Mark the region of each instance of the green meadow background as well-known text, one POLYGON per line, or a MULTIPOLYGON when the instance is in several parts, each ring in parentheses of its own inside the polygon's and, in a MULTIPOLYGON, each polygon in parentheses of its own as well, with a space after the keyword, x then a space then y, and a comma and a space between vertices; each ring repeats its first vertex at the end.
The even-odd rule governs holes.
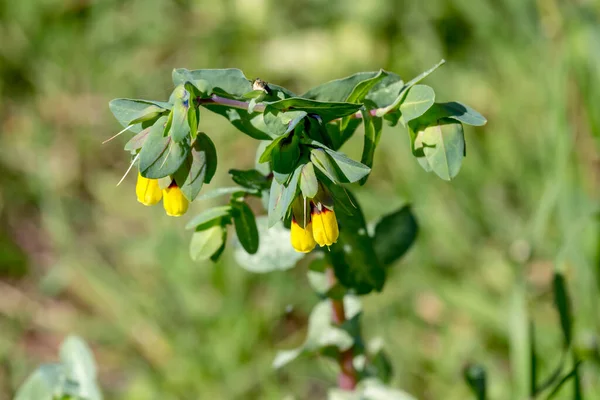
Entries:
MULTIPOLYGON (((335 366, 323 359, 301 359, 279 372, 270 367, 277 350, 296 346, 304 339, 308 313, 318 300, 308 287, 305 263, 288 272, 253 274, 236 265, 230 248, 218 264, 191 262, 188 252, 190 233, 183 228, 187 220, 220 199, 195 201, 180 220, 167 217, 160 206, 145 208, 135 201, 135 173, 116 187, 130 160, 122 150, 127 135, 102 146, 101 142, 121 129, 108 110, 108 101, 117 97, 166 99, 172 90, 171 69, 240 67, 249 78, 259 77, 300 93, 317 84, 360 71, 384 68, 410 79, 444 58, 448 62, 423 82, 435 88, 438 101, 459 100, 485 114, 489 123, 481 128, 466 127, 467 157, 457 178, 449 183, 423 171, 411 154, 408 134, 401 126, 385 128, 369 184, 355 191, 370 221, 409 202, 421 225, 417 244, 392 268, 383 293, 364 297, 364 335, 383 341, 395 368, 392 384, 423 400, 460 400, 473 398, 462 378, 463 366, 475 362, 487 368, 490 400, 519 399, 528 392, 523 379, 529 355, 523 345, 523 323, 534 320, 540 381, 559 363, 563 339, 552 293, 552 272, 564 272, 571 292, 577 346, 593 346, 599 333, 600 75, 600 2, 591 0, 366 0, 362 1, 322 0, 171 0, 0 0, 0 399, 9 399, 37 364, 56 360, 59 344, 68 333, 80 334, 92 346, 99 365, 100 383, 107 399, 322 399, 336 380, 335 366)), ((213 187, 229 185, 228 168, 252 168, 257 143, 204 109, 200 126, 215 141, 220 159, 213 187)), ((583 369, 582 383, 586 399, 600 399, 600 368, 590 361, 583 369)), ((343 148, 351 157, 360 158, 361 132, 343 148)), ((572 399, 572 388, 567 384, 557 398, 572 399)))

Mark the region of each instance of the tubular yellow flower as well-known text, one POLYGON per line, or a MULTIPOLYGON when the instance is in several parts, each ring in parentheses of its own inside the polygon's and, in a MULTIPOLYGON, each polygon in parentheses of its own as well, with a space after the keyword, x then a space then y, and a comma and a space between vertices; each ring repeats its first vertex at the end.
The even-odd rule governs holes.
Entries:
POLYGON ((157 204, 162 198, 162 192, 159 186, 157 179, 150 179, 143 177, 138 171, 138 177, 136 185, 136 192, 137 200, 141 203, 146 206, 151 206, 157 204))
POLYGON ((321 246, 329 246, 338 241, 339 231, 335 214, 335 212, 324 207, 320 209, 317 207, 313 207, 311 216, 312 220, 314 240, 321 246))
POLYGON ((312 223, 309 222, 304 229, 293 217, 291 227, 291 243, 294 249, 299 252, 307 253, 314 249, 316 245, 313 235, 312 223))
POLYGON ((181 190, 173 180, 173 183, 167 188, 163 190, 163 205, 167 215, 175 217, 181 216, 187 212, 189 204, 188 200, 184 196, 181 190))

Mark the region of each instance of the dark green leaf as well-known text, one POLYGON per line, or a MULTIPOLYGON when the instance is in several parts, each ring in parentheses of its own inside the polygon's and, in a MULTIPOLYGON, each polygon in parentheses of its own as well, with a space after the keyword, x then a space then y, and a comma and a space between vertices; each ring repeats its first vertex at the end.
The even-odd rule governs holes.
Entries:
POLYGON ((571 305, 565 280, 563 275, 557 272, 554 276, 553 286, 554 292, 554 299, 555 305, 559 314, 562 332, 563 334, 565 348, 571 344, 572 336, 572 318, 571 305))
POLYGON ((387 72, 381 70, 379 71, 358 73, 347 77, 331 81, 311 89, 300 97, 321 101, 338 102, 359 102, 371 88, 387 75, 387 72), (354 101, 350 98, 356 98, 354 101))
POLYGON ((190 255, 193 261, 202 261, 210 259, 211 257, 221 249, 226 237, 226 231, 221 225, 215 225, 205 230, 197 231, 192 235, 190 246, 190 255))
POLYGON ((340 102, 325 102, 296 97, 269 103, 265 112, 270 108, 273 108, 282 111, 303 111, 309 114, 316 114, 320 116, 324 123, 332 120, 350 115, 357 112, 362 107, 360 104, 356 104, 340 102))
POLYGON ((390 265, 402 257, 415 241, 418 233, 418 225, 410 207, 406 205, 393 213, 383 216, 375 227, 374 244, 375 251, 380 261, 385 265, 390 265))
POLYGON ((475 364, 473 365, 468 365, 464 370, 464 377, 466 381, 478 400, 486 400, 486 372, 483 366, 475 364))
POLYGON ((296 169, 300 156, 300 139, 298 134, 292 134, 285 137, 283 140, 279 141, 277 145, 272 148, 271 155, 271 164, 273 172, 285 175, 289 174, 296 169))
MULTIPOLYGON (((218 160, 216 149, 214 144, 208 135, 204 133, 198 133, 195 142, 194 149, 201 152, 205 154, 206 164, 206 173, 204 177, 204 183, 210 183, 216 172, 218 160)), ((193 153, 194 157, 199 156, 193 153)))
POLYGON ((277 223, 271 227, 268 226, 268 220, 266 216, 260 216, 255 219, 260 239, 260 245, 257 252, 251 256, 241 246, 237 248, 234 253, 235 258, 239 265, 250 272, 257 273, 265 273, 280 270, 286 270, 294 267, 299 260, 303 258, 305 254, 296 252, 292 247, 290 243, 290 231, 284 227, 282 223, 277 223))
POLYGON ((214 207, 204 211, 189 221, 185 228, 188 229, 203 230, 209 227, 213 226, 218 223, 224 218, 229 218, 232 208, 229 204, 225 206, 214 207))
MULTIPOLYGON (((346 213, 344 209, 340 208, 335 209, 340 231, 338 241, 330 247, 330 252, 326 254, 330 259, 338 279, 345 287, 355 290, 357 294, 367 294, 373 290, 381 291, 386 278, 386 269, 380 262, 375 252, 372 240, 367 233, 365 219, 356 201, 353 197, 351 202, 357 206, 352 215, 346 213)), ((337 205, 339 199, 347 195, 354 197, 349 193, 344 193, 344 188, 333 184, 330 188, 337 205)))
MULTIPOLYGON (((379 142, 382 131, 382 119, 377 117, 372 117, 368 110, 362 110, 363 120, 365 133, 364 140, 363 150, 361 159, 361 163, 369 168, 372 168, 373 164, 375 150, 379 142)), ((367 180, 369 175, 368 174, 359 181, 362 186, 367 180)))
POLYGON ((278 137, 269 143, 264 149, 264 150, 260 156, 258 162, 261 163, 267 163, 271 162, 273 149, 278 146, 281 141, 285 139, 289 136, 289 133, 278 137))
POLYGON ((402 118, 405 124, 421 116, 434 104, 435 98, 435 93, 431 87, 424 85, 416 85, 409 89, 404 99, 400 105, 400 110, 402 114, 402 118))
POLYGON ((248 254, 254 254, 258 251, 259 243, 259 238, 258 231, 254 214, 245 201, 232 201, 233 213, 233 219, 236 232, 239 241, 248 254))
POLYGON ((147 178, 156 179, 162 178, 175 173, 187 158, 190 149, 189 140, 180 142, 174 142, 170 136, 164 136, 164 124, 166 121, 166 117, 160 117, 152 127, 144 144, 140 152, 140 173, 147 178))
POLYGON ((228 171, 233 181, 238 184, 246 188, 256 190, 265 190, 269 188, 270 184, 269 179, 258 171, 254 169, 250 170, 240 170, 232 169, 228 171))
POLYGON ((434 103, 419 119, 419 125, 425 125, 431 122, 444 118, 450 118, 469 125, 478 126, 485 125, 487 121, 481 114, 468 106, 458 102, 450 102, 446 103, 434 103))
POLYGON ((370 93, 366 97, 367 100, 371 101, 376 108, 383 108, 393 103, 404 86, 404 83, 398 75, 391 73, 376 85, 372 89, 370 93))

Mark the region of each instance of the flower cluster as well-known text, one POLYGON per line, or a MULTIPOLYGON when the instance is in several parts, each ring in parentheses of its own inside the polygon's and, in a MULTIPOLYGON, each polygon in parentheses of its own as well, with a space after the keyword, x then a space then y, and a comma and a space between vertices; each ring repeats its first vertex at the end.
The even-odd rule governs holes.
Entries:
POLYGON ((163 206, 167 215, 177 217, 186 213, 189 205, 188 201, 184 196, 180 188, 179 188, 174 180, 165 188, 161 190, 158 179, 149 179, 142 176, 139 172, 136 187, 136 195, 139 202, 146 206, 152 206, 163 200, 163 206))
POLYGON ((307 253, 313 250, 317 244, 322 247, 331 245, 338 241, 339 231, 337 221, 333 207, 333 202, 329 193, 324 187, 320 185, 317 195, 313 198, 309 199, 299 195, 292 206, 291 237, 291 243, 294 249, 299 252, 307 253))

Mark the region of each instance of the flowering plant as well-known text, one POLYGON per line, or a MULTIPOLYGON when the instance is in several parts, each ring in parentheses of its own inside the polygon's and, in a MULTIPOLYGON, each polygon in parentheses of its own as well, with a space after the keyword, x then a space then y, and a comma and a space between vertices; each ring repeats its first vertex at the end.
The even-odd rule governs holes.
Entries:
POLYGON ((135 134, 124 147, 132 156, 130 169, 138 169, 136 191, 139 203, 149 206, 162 202, 168 216, 182 216, 194 199, 230 195, 228 204, 207 209, 190 220, 187 227, 194 230, 190 250, 194 260, 218 260, 225 249, 229 225, 234 225, 238 241, 245 254, 236 258, 248 270, 262 271, 291 268, 305 253, 311 256, 309 276, 312 285, 323 300, 312 312, 307 340, 300 348, 280 352, 273 364, 279 368, 301 355, 322 354, 336 359, 340 367, 339 388, 357 389, 365 393, 374 385, 383 385, 389 381, 390 372, 383 349, 368 347, 361 337, 359 325, 360 307, 357 296, 383 289, 388 267, 407 251, 417 235, 417 223, 408 206, 383 217, 371 233, 348 184, 364 185, 370 174, 384 121, 393 126, 400 124, 407 129, 413 155, 424 169, 448 181, 456 176, 466 153, 463 124, 481 126, 487 122, 476 110, 457 102, 436 103, 434 89, 419 82, 443 64, 443 60, 429 70, 406 83, 395 73, 384 71, 364 72, 322 84, 299 96, 283 87, 260 80, 250 80, 238 69, 173 70, 175 88, 167 101, 116 99, 110 102, 110 109, 125 131, 135 134), (203 108, 221 115, 240 131, 259 141, 255 169, 228 171, 237 186, 201 193, 203 186, 210 183, 217 168, 217 152, 209 135, 200 131, 203 108), (363 124, 364 144, 360 162, 349 158, 339 149, 363 124), (267 217, 257 217, 247 201, 253 198, 262 198, 267 217), (276 241, 276 246, 258 245, 276 241))

